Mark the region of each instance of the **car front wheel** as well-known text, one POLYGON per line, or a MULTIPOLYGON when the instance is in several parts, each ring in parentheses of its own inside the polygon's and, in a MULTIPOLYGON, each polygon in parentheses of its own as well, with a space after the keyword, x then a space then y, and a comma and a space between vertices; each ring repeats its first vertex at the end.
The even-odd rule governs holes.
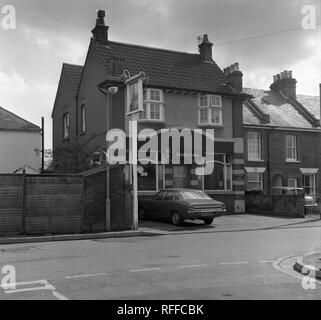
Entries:
POLYGON ((171 221, 173 225, 178 226, 182 224, 182 220, 178 212, 174 211, 171 216, 171 221))
POLYGON ((206 218, 203 220, 206 225, 208 225, 212 224, 212 223, 214 219, 215 218, 206 218))

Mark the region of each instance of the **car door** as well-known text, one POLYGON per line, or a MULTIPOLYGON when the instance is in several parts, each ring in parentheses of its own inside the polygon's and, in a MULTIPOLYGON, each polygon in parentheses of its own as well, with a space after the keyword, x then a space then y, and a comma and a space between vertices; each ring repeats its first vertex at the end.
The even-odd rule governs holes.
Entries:
POLYGON ((161 210, 163 202, 164 194, 165 196, 165 191, 161 191, 157 193, 151 203, 150 209, 148 214, 149 214, 150 217, 159 218, 161 214, 161 210))
POLYGON ((176 193, 173 191, 166 191, 163 202, 162 211, 162 218, 167 219, 165 220, 170 219, 171 213, 174 209, 175 210, 176 193))

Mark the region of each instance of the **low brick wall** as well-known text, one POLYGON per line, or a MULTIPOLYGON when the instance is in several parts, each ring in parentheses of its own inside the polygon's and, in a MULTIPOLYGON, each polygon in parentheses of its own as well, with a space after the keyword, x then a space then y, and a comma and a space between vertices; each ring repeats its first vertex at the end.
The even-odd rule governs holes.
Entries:
MULTIPOLYGON (((83 232, 100 232, 106 230, 106 218, 105 214, 106 202, 106 168, 99 168, 83 173, 83 232)), ((132 212, 133 202, 130 185, 126 178, 125 171, 128 166, 120 165, 118 166, 112 166, 109 171, 110 183, 110 206, 111 212, 110 223, 111 231, 131 230, 133 223, 133 216, 132 212)))
POLYGON ((250 213, 263 214, 283 216, 292 217, 304 217, 304 205, 305 203, 303 195, 273 195, 251 194, 246 194, 245 198, 246 206, 246 212, 250 213))

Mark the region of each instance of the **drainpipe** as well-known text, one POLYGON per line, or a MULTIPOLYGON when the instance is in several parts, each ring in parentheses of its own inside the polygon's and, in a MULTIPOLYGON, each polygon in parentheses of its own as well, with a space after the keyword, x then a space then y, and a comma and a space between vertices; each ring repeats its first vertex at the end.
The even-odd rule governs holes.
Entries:
POLYGON ((41 151, 41 173, 44 173, 44 159, 45 155, 44 144, 44 117, 41 117, 41 144, 42 142, 41 151))

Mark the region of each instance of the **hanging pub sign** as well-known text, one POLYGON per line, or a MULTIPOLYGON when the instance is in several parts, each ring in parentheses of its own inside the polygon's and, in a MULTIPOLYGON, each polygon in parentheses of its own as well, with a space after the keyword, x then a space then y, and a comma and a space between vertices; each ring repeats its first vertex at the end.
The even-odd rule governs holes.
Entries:
POLYGON ((127 86, 127 111, 126 115, 129 116, 144 111, 143 106, 143 81, 145 77, 145 73, 144 72, 140 72, 140 73, 132 77, 125 81, 125 83, 127 86))

